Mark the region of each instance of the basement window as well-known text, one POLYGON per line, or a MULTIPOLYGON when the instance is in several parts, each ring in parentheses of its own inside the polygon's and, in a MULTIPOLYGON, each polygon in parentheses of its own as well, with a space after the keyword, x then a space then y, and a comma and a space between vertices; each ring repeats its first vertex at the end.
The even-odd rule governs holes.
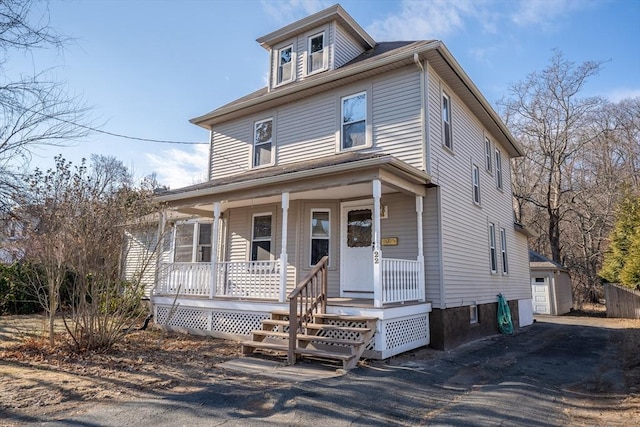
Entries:
POLYGON ((477 305, 472 305, 468 308, 470 308, 470 324, 477 324, 478 322, 478 312, 477 305))

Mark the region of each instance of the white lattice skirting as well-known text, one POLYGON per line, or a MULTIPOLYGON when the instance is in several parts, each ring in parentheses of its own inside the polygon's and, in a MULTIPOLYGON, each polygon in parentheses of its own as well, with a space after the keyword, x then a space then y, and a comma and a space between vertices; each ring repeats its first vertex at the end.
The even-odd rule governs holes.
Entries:
POLYGON ((187 330, 193 333, 203 333, 222 338, 233 339, 246 339, 251 336, 251 331, 261 329, 261 321, 269 317, 269 313, 230 311, 215 309, 199 308, 177 307, 172 312, 171 306, 155 305, 155 315, 156 323, 170 329, 181 330, 187 330))

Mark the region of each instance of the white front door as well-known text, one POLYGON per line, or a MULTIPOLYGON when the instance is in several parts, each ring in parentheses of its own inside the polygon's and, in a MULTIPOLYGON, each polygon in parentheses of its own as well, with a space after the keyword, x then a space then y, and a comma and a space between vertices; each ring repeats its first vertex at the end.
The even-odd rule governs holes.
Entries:
POLYGON ((370 297, 373 292, 373 251, 372 247, 373 239, 373 221, 372 214, 374 205, 365 203, 357 204, 350 202, 342 205, 341 228, 341 296, 350 297, 370 297))
POLYGON ((549 284, 549 277, 535 277, 531 279, 533 312, 536 314, 550 314, 549 284))

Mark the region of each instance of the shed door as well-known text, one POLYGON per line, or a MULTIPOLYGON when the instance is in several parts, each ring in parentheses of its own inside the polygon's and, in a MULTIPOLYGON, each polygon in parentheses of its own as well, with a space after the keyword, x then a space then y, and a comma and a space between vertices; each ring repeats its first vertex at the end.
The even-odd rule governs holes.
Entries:
POLYGON ((533 277, 531 280, 532 292, 532 296, 533 312, 537 314, 550 314, 549 281, 549 277, 533 277))

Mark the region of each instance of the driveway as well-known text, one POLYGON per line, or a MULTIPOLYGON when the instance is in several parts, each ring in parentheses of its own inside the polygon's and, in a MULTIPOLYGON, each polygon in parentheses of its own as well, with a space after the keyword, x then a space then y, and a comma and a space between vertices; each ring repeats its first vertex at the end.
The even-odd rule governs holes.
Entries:
POLYGON ((429 359, 407 356, 386 363, 372 363, 353 370, 342 376, 313 381, 284 383, 280 381, 265 389, 263 380, 256 383, 254 376, 228 371, 222 380, 218 378, 203 390, 165 396, 161 398, 98 403, 61 416, 56 420, 38 420, 48 426, 139 426, 288 425, 328 425, 335 426, 358 425, 511 425, 536 426, 588 424, 631 424, 640 413, 638 394, 630 397, 619 356, 624 330, 609 326, 606 319, 567 317, 542 317, 533 325, 512 336, 497 336, 470 344, 449 352, 439 352, 429 359))

